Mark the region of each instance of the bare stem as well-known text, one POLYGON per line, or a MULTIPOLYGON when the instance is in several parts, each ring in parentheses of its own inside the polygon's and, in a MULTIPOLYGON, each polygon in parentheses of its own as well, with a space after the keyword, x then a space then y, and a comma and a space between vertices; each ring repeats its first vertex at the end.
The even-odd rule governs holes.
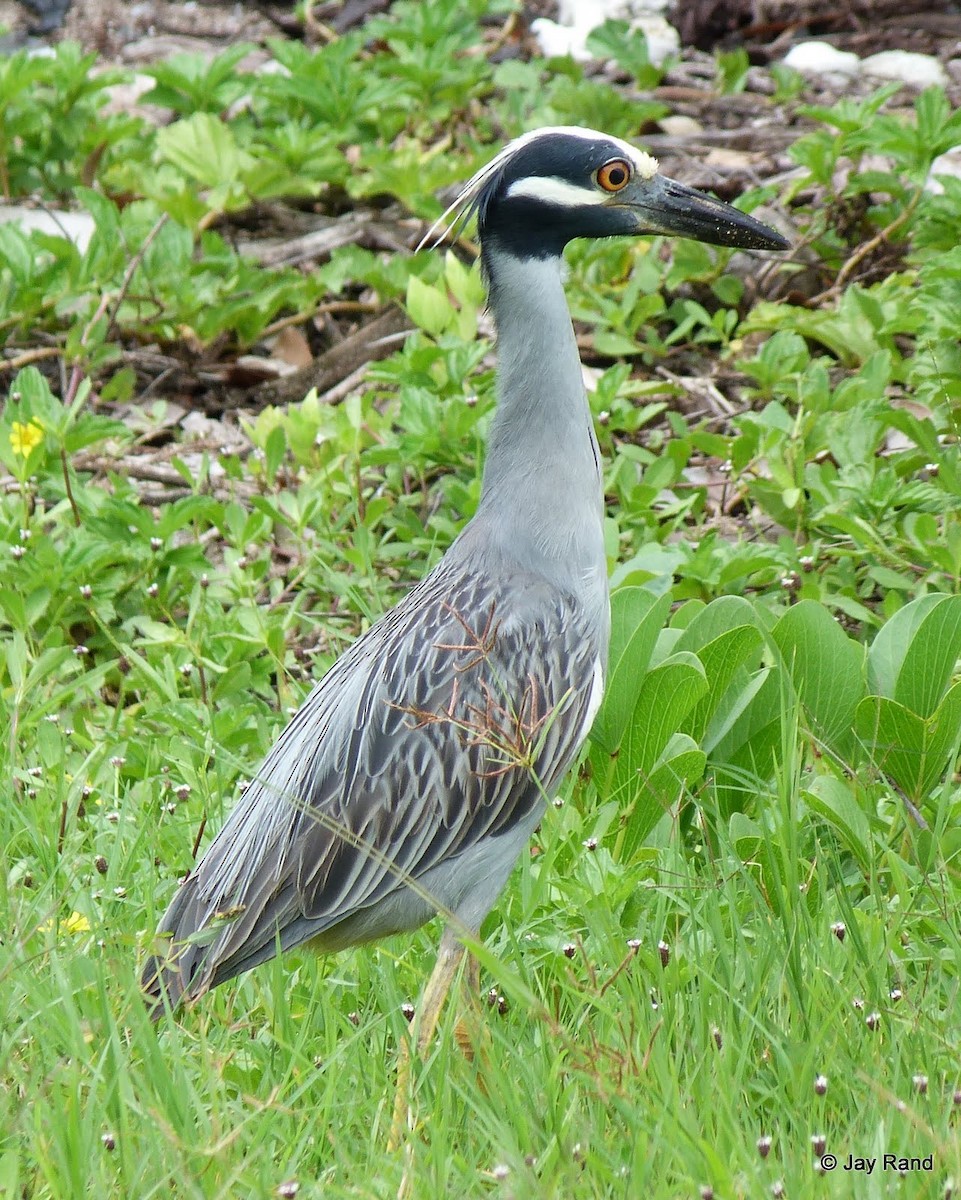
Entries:
POLYGON ((61 443, 60 452, 60 457, 66 493, 71 509, 74 521, 78 528, 81 524, 81 517, 73 492, 70 476, 69 465, 65 447, 61 443))

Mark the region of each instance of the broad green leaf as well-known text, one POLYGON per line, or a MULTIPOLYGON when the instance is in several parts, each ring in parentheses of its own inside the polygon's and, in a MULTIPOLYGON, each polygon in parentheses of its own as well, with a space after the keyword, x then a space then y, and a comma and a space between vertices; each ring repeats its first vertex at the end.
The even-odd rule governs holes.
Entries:
MULTIPOLYGON (((648 623, 647 619, 655 610, 666 615, 670 608, 670 595, 658 596, 647 588, 633 586, 619 588, 611 594, 611 626, 609 650, 609 668, 612 673, 617 667, 623 655, 630 650, 631 660, 642 669, 646 669, 650 651, 646 658, 639 652, 642 644, 635 641, 639 628, 648 623)), ((655 628, 647 630, 651 649, 662 622, 651 621, 655 628)))
POLYGON ((671 628, 682 630, 687 629, 697 616, 705 610, 707 606, 703 600, 695 598, 691 598, 684 601, 671 612, 669 624, 671 628))
POLYGON ((715 776, 718 799, 722 812, 741 807, 752 798, 757 787, 770 778, 777 752, 781 744, 783 723, 790 718, 790 697, 785 692, 785 681, 779 667, 763 668, 754 676, 745 690, 736 696, 729 715, 719 708, 713 725, 723 718, 719 734, 710 726, 703 740, 715 776))
POLYGON ((757 610, 749 601, 739 596, 722 596, 701 607, 684 626, 684 635, 677 648, 695 652, 724 633, 737 627, 750 626, 759 627, 757 610))
POLYGON ((22 403, 26 412, 45 421, 50 421, 58 416, 63 409, 52 393, 49 383, 36 367, 29 366, 19 371, 14 379, 10 389, 10 403, 22 403))
POLYGON ((764 687, 772 672, 772 668, 765 667, 751 675, 745 670, 743 680, 736 679, 730 690, 724 706, 717 709, 700 739, 703 748, 709 753, 730 734, 733 741, 733 731, 744 713, 751 705, 757 693, 764 687))
POLYGON ((447 285, 458 302, 476 309, 484 304, 486 295, 480 272, 476 269, 468 270, 452 251, 448 250, 445 257, 445 278, 447 285))
POLYGON ((5 659, 7 675, 15 692, 20 693, 23 689, 28 667, 28 650, 26 640, 22 633, 18 632, 11 638, 7 639, 7 643, 5 659))
POLYGON ((753 679, 750 687, 735 710, 722 733, 718 737, 714 756, 723 759, 734 755, 753 740, 758 733, 773 723, 780 727, 784 702, 782 673, 778 667, 764 667, 753 679))
POLYGON ((28 623, 24 598, 19 592, 8 589, 0 589, 0 610, 8 623, 21 634, 25 634, 28 630, 28 623))
POLYGON ((706 756, 689 737, 683 734, 675 734, 669 741, 660 760, 639 787, 632 806, 626 817, 620 855, 622 861, 630 861, 640 845, 670 806, 678 800, 685 786, 702 777, 706 763, 706 756))
POLYGON ((855 711, 865 692, 864 667, 864 648, 848 637, 823 605, 808 599, 795 605, 787 611, 774 628, 772 637, 780 652, 814 734, 844 757, 848 757, 853 747, 853 724, 855 711))
POLYGON ((245 73, 235 70, 242 59, 255 48, 248 43, 239 43, 231 46, 212 60, 201 54, 178 53, 167 60, 152 64, 145 72, 157 82, 145 98, 147 103, 172 108, 179 112, 207 109, 213 112, 225 110, 251 87, 245 73))
POLYGON ((93 188, 79 187, 75 191, 74 202, 80 205, 93 217, 95 224, 95 233, 88 246, 84 258, 87 269, 92 269, 97 257, 104 254, 109 255, 116 252, 122 243, 122 237, 119 211, 114 202, 93 188))
POLYGON ((682 729, 699 741, 739 673, 743 676, 742 685, 747 685, 748 677, 745 668, 749 661, 755 666, 763 635, 754 625, 742 625, 726 631, 695 650, 692 644, 693 638, 682 637, 677 646, 677 650, 694 650, 704 667, 709 689, 684 721, 682 729))
POLYGON ((452 306, 446 294, 439 289, 425 282, 415 275, 411 275, 407 281, 406 308, 411 318, 419 327, 434 337, 440 336, 448 326, 453 314, 452 306))
POLYGON ((70 453, 110 438, 129 439, 129 431, 123 423, 98 414, 85 414, 78 419, 75 425, 66 432, 63 439, 65 449, 70 453))
POLYGON ((667 660, 675 651, 683 635, 684 630, 668 626, 659 631, 656 638, 649 665, 652 669, 667 660))
POLYGON ((961 682, 952 687, 932 717, 925 720, 897 702, 886 697, 868 696, 858 707, 856 718, 857 731, 867 748, 872 751, 875 764, 915 803, 922 803, 943 777, 949 765, 949 757, 954 751, 961 736, 961 682))
POLYGON ((913 800, 918 800, 918 784, 923 772, 925 737, 924 721, 895 701, 883 696, 868 696, 859 704, 856 714, 856 731, 879 769, 913 800))
POLYGON ((871 858, 871 838, 868 818, 858 803, 848 782, 829 775, 819 775, 810 788, 802 793, 809 807, 831 824, 847 847, 864 867, 869 867, 871 858))
POLYGON ((894 698, 919 716, 926 718, 934 713, 955 671, 961 651, 961 596, 946 596, 926 614, 916 629, 903 658, 894 691, 894 698))
POLYGON ((870 690, 878 695, 895 698, 898 678, 904 658, 922 621, 948 596, 933 593, 919 597, 903 607, 882 626, 868 652, 868 683, 870 690))
POLYGON ((612 58, 633 76, 637 85, 643 89, 655 88, 660 82, 665 68, 651 65, 647 40, 642 30, 632 28, 626 21, 609 18, 600 25, 592 29, 587 39, 588 49, 594 54, 605 59, 612 58))
POLYGON ((224 672, 215 684, 212 695, 214 700, 220 702, 229 701, 231 697, 241 695, 250 690, 251 682, 251 667, 248 661, 244 660, 234 664, 224 672))
POLYGON ((232 129, 214 115, 204 112, 198 112, 157 131, 156 139, 157 147, 160 156, 203 185, 219 187, 237 180, 243 169, 253 161, 250 156, 240 150, 232 129))
POLYGON ((703 667, 697 657, 687 652, 674 656, 645 675, 631 718, 619 749, 614 768, 611 797, 619 803, 630 803, 651 773, 660 756, 688 712, 707 690, 708 686, 703 667))
POLYGON ((638 697, 657 637, 670 609, 670 594, 658 597, 643 587, 626 587, 613 592, 611 603, 612 626, 605 697, 591 732, 595 770, 602 772, 606 770, 606 759, 617 751, 638 697))
POLYGON ((761 826, 755 821, 742 812, 737 811, 731 814, 728 825, 729 837, 734 850, 743 863, 754 860, 763 841, 763 832, 761 826))
POLYGON ((961 735, 961 681, 949 690, 933 715, 926 723, 927 740, 926 749, 926 772, 921 782, 920 797, 924 798, 940 783, 944 775, 952 767, 951 756, 956 753, 961 735))
POLYGON ((278 426, 272 430, 267 439, 264 447, 265 457, 265 470, 268 480, 276 478, 287 451, 287 442, 284 428, 278 426))

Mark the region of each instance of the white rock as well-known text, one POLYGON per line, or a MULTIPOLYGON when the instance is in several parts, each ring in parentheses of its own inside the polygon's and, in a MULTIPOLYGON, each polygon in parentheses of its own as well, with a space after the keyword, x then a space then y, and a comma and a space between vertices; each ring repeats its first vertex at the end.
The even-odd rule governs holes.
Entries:
POLYGON ((91 214, 83 212, 74 212, 51 209, 32 209, 17 205, 0 206, 0 224, 18 224, 26 233, 35 230, 65 238, 74 243, 82 253, 87 248, 96 227, 91 214))
POLYGON ((286 77, 290 77, 292 73, 285 65, 275 59, 270 58, 265 60, 257 66, 255 73, 259 75, 280 75, 286 77))
POLYGON ((932 194, 939 195, 944 193, 945 189, 937 176, 947 176, 955 178, 961 178, 961 144, 948 150, 936 158, 932 164, 925 185, 925 190, 932 194))
POLYGON ((695 136, 704 132, 704 127, 701 122, 689 116, 678 114, 670 114, 660 119, 657 124, 665 134, 677 137, 695 136))
POLYGON ((783 60, 785 65, 808 77, 819 77, 830 83, 838 83, 846 81, 859 73, 861 66, 860 60, 856 54, 841 51, 828 43, 821 41, 809 41, 799 43, 792 47, 783 60))
POLYGON ((898 50, 891 50, 878 53, 865 58, 861 65, 864 73, 875 78, 901 81, 915 87, 922 88, 929 86, 945 86, 948 82, 947 74, 937 59, 929 55, 898 50))
POLYGON ((588 61, 592 57, 586 49, 585 40, 575 28, 561 25, 547 18, 538 18, 531 22, 531 32, 535 38, 543 55, 548 58, 569 56, 576 61, 588 61))
POLYGON ((655 66, 661 66, 666 59, 680 52, 680 37, 678 32, 662 15, 639 16, 631 23, 633 28, 639 28, 645 34, 650 62, 655 66))
POLYGON ((678 52, 680 47, 680 36, 661 14, 668 0, 559 0, 557 22, 544 18, 535 19, 531 24, 531 31, 546 57, 570 56, 576 61, 590 61, 593 56, 587 48, 587 39, 592 31, 609 19, 628 21, 632 28, 640 28, 647 37, 650 61, 658 66, 669 56, 678 52))
POLYGON ((631 21, 640 17, 661 14, 669 7, 671 0, 558 0, 558 13, 559 23, 572 26, 592 23, 592 28, 608 19, 615 19, 631 21))
POLYGON ((724 147, 715 147, 708 152, 704 159, 704 165, 717 168, 722 171, 750 170, 755 164, 759 156, 753 152, 724 147))
POLYGON ((601 24, 607 19, 624 19, 623 6, 618 0, 561 0, 558 4, 558 24, 569 27, 585 27, 592 29, 601 24))
POLYGON ((162 107, 141 104, 142 97, 153 89, 157 82, 154 78, 141 73, 135 73, 123 82, 109 85, 104 90, 107 100, 101 111, 105 115, 122 114, 139 116, 156 124, 163 120, 169 120, 170 110, 162 107))

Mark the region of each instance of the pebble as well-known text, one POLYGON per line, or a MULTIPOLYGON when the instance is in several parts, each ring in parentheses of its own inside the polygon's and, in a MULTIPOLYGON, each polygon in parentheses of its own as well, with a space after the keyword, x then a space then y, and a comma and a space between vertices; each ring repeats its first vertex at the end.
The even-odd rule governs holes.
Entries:
POLYGON ((925 185, 925 190, 931 194, 940 195, 944 193, 945 187, 937 176, 948 176, 957 179, 961 179, 961 144, 947 150, 933 161, 925 185))
POLYGON ((825 41, 806 41, 794 45, 783 60, 785 65, 807 76, 822 77, 825 82, 836 84, 847 80, 857 75, 860 70, 860 60, 856 54, 841 51, 825 41))
POLYGON ((576 61, 589 61, 594 57, 587 47, 587 40, 591 32, 607 20, 627 20, 632 29, 640 29, 646 36, 651 64, 658 66, 681 49, 678 31, 661 15, 667 0, 559 0, 557 21, 539 17, 531 22, 531 31, 546 57, 570 57, 576 61))
POLYGON ((899 50, 889 50, 872 55, 862 60, 861 67, 863 73, 874 78, 900 81, 917 88, 924 88, 930 86, 946 86, 948 82, 947 74, 939 61, 934 56, 899 50))

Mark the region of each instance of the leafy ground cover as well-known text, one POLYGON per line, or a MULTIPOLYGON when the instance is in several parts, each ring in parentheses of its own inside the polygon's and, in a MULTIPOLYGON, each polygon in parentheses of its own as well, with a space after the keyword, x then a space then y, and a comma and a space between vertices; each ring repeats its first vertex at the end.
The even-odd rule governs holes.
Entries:
POLYGON ((135 965, 172 890, 288 715, 341 648, 429 568, 473 510, 493 394, 493 359, 471 247, 409 253, 441 206, 438 195, 521 129, 554 121, 590 124, 682 154, 663 126, 672 77, 648 64, 642 41, 615 24, 595 35, 609 74, 531 56, 501 8, 450 2, 404 5, 316 48, 292 39, 155 63, 145 101, 166 118, 107 107, 125 74, 64 43, 51 58, 0 58, 0 188, 91 215, 90 241, 0 226, 0 313, 8 390, 0 425, 0 604, 3 737, 0 1194, 12 1196, 396 1196, 404 1178, 416 1196, 947 1196, 961 1186, 959 831, 961 476, 958 451, 961 184, 929 185, 932 162, 961 139, 961 120, 943 89, 816 98, 784 70, 759 71, 736 54, 694 59, 705 95, 748 101, 759 150, 729 187, 791 232, 797 251, 776 267, 697 245, 623 242, 572 247, 570 289, 605 460, 615 624, 608 695, 589 746, 484 931, 486 1043, 471 1062, 456 1050, 455 1007, 416 1082, 422 1127, 407 1156, 384 1153, 396 1048, 431 962, 437 931, 324 961, 295 956, 239 979, 157 1034, 137 995, 135 965))

